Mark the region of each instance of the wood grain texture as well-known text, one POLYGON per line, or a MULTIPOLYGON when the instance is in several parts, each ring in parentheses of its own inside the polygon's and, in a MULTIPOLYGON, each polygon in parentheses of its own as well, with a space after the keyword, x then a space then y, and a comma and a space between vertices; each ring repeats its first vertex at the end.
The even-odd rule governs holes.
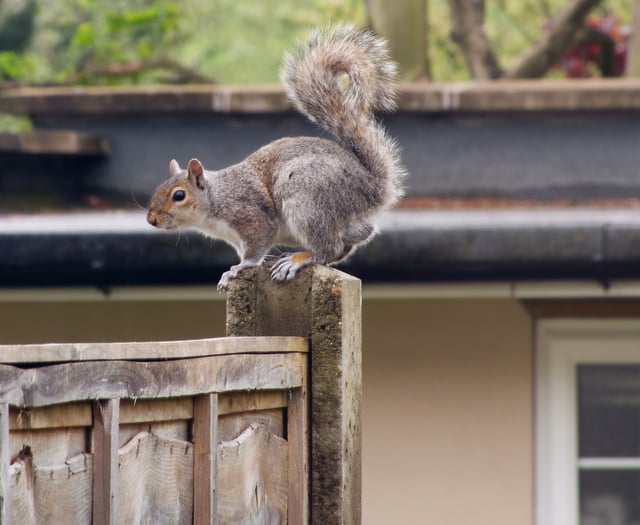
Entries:
POLYGON ((235 439, 249 426, 259 424, 264 426, 274 435, 285 438, 285 422, 284 411, 280 409, 267 410, 229 414, 220 416, 218 422, 218 442, 225 441, 231 441, 235 439))
POLYGON ((10 432, 9 441, 11 458, 16 456, 24 446, 28 445, 37 464, 41 467, 62 464, 69 458, 87 451, 87 427, 71 427, 69 428, 60 428, 29 430, 15 430, 10 432))
POLYGON ((302 382, 302 371, 303 355, 299 353, 263 354, 229 355, 165 361, 133 361, 77 362, 23 369, 7 365, 0 365, 0 402, 7 402, 16 406, 36 407, 82 400, 120 398, 159 398, 189 396, 212 392, 222 392, 242 390, 297 388, 302 382))
POLYGON ((178 398, 155 400, 151 399, 124 399, 121 401, 120 414, 120 424, 129 424, 142 422, 149 423, 163 421, 184 420, 193 418, 193 399, 189 397, 178 397, 178 398))
POLYGON ((92 408, 90 403, 70 403, 55 405, 48 407, 21 409, 11 407, 9 423, 11 430, 33 430, 59 428, 87 427, 92 425, 92 408))
POLYGON ((196 397, 193 404, 194 408, 193 427, 194 462, 193 491, 194 525, 214 525, 217 521, 217 452, 218 434, 217 430, 218 420, 218 394, 209 394, 196 397))
POLYGON ((94 425, 92 435, 92 449, 94 460, 93 506, 93 525, 114 525, 118 524, 119 503, 118 498, 118 459, 119 427, 119 399, 110 399, 102 401, 95 401, 93 405, 94 425))
POLYGON ((278 391, 265 391, 243 392, 236 392, 220 395, 218 413, 222 415, 243 412, 265 410, 275 408, 285 408, 288 404, 288 394, 286 390, 278 391))
POLYGON ((0 345, 0 362, 6 364, 35 363, 51 363, 76 361, 125 360, 143 360, 176 359, 217 355, 227 355, 249 353, 273 353, 306 352, 309 346, 304 339, 296 337, 281 337, 259 338, 238 337, 234 338, 216 338, 180 341, 135 342, 94 343, 45 344, 27 345, 0 345))
POLYGON ((288 409, 287 428, 289 483, 288 502, 288 523, 292 524, 296 523, 305 524, 309 523, 309 428, 307 416, 308 412, 308 403, 306 382, 302 387, 291 391, 291 398, 288 409))
POLYGON ((145 432, 139 434, 119 450, 119 480, 118 485, 119 525, 169 524, 174 525, 191 525, 193 521, 193 445, 187 442, 162 439, 145 432))
POLYGON ((9 405, 6 403, 0 403, 0 525, 9 523, 8 519, 11 514, 10 491, 10 475, 9 470, 10 454, 9 449, 10 445, 9 438, 9 420, 10 416, 9 405))
POLYGON ((218 525, 271 525, 287 523, 288 472, 287 453, 287 443, 283 438, 273 435, 264 425, 250 425, 237 439, 220 443, 218 447, 218 475, 221 482, 218 489, 218 525))

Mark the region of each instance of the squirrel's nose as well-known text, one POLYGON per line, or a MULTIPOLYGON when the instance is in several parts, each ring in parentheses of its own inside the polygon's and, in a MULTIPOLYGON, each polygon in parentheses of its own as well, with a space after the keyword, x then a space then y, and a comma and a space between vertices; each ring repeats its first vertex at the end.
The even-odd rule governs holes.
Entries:
POLYGON ((147 215, 147 222, 153 226, 157 226, 158 224, 158 220, 155 214, 150 211, 147 215))

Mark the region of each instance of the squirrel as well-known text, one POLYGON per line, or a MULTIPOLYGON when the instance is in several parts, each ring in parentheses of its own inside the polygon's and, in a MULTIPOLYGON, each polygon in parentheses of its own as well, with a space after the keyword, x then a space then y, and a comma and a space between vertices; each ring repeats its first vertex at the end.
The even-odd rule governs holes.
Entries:
POLYGON ((359 31, 349 24, 312 32, 307 41, 285 55, 280 76, 289 99, 300 112, 333 136, 334 140, 312 137, 291 137, 278 139, 262 147, 237 164, 217 171, 206 171, 199 159, 193 158, 183 170, 175 159, 169 165, 170 178, 156 189, 150 202, 146 221, 153 226, 167 230, 193 228, 212 238, 224 240, 235 248, 241 260, 222 275, 217 288, 222 291, 245 268, 261 264, 272 246, 300 246, 310 251, 282 254, 271 268, 271 277, 277 281, 292 280, 300 268, 314 263, 332 265, 342 261, 376 234, 373 217, 395 204, 402 194, 402 180, 405 174, 396 144, 376 120, 374 110, 389 111, 395 109, 395 90, 396 64, 389 59, 385 41, 368 31, 359 31))

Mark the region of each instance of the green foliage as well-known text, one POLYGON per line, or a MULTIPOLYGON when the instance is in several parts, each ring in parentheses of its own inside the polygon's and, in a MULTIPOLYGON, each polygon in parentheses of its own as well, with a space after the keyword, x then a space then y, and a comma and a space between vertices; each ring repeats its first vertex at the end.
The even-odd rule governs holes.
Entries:
POLYGON ((363 0, 268 0, 260 2, 245 0, 220 0, 213 2, 206 0, 191 0, 193 18, 190 37, 180 49, 180 56, 184 62, 222 83, 233 83, 238 84, 276 82, 283 52, 290 47, 297 38, 303 37, 310 28, 342 21, 353 21, 362 27, 366 20, 363 0))
MULTIPOLYGON (((522 54, 542 38, 545 24, 566 7, 570 0, 524 0, 518 1, 496 0, 486 0, 485 5, 485 29, 498 57, 501 67, 506 70, 514 65, 522 54)), ((469 80, 469 75, 464 58, 458 46, 452 42, 450 36, 451 24, 447 0, 429 0, 429 35, 431 48, 432 70, 434 79, 440 82, 469 80)), ((623 25, 630 25, 631 11, 628 0, 603 0, 601 5, 592 12, 598 15, 614 14, 622 19, 623 25)), ((552 76, 559 73, 550 72, 552 76)))
POLYGON ((21 133, 25 133, 32 130, 32 125, 30 119, 25 116, 17 116, 4 113, 0 113, 0 132, 21 133))
POLYGON ((45 53, 52 68, 49 74, 54 81, 61 82, 72 80, 84 83, 104 82, 108 78, 110 83, 137 81, 142 82, 151 82, 155 80, 154 73, 140 68, 131 76, 111 74, 110 66, 121 64, 131 64, 140 63, 156 55, 166 54, 185 32, 180 24, 181 8, 178 3, 168 0, 157 1, 135 0, 129 2, 97 0, 67 0, 43 10, 42 25, 45 33, 39 36, 36 45, 41 52, 45 53))
POLYGON ((37 9, 37 4, 36 0, 27 0, 25 3, 15 2, 9 7, 5 7, 0 11, 3 15, 0 24, 0 51, 8 51, 23 52, 29 46, 33 34, 37 9))
POLYGON ((179 73, 164 66, 172 62, 221 83, 246 83, 275 82, 283 51, 313 26, 348 20, 364 26, 365 12, 363 0, 267 0, 261 3, 250 0, 90 0, 38 0, 40 7, 36 21, 36 31, 29 50, 37 59, 29 71, 23 69, 20 79, 28 83, 81 83, 85 84, 152 83, 181 81, 179 73), (164 67, 147 67, 160 60, 164 67))
MULTIPOLYGON (((283 51, 311 28, 337 22, 351 21, 360 27, 366 24, 365 0, 155 0, 13 0, 11 10, 0 0, 0 78, 36 84, 67 83, 95 84, 152 83, 185 81, 184 69, 223 83, 255 83, 276 82, 283 51), (14 42, 4 48, 2 42, 14 42), (166 67, 178 63, 180 68, 166 67)), ((503 68, 510 68, 521 54, 541 37, 546 22, 568 4, 568 0, 525 0, 514 2, 503 0, 486 0, 486 28, 503 68)), ((459 81, 469 79, 464 58, 449 36, 451 25, 447 0, 429 0, 429 38, 433 78, 439 81, 459 81)), ((597 14, 616 13, 628 26, 631 14, 628 0, 604 0, 597 14)))
POLYGON ((36 60, 31 56, 27 55, 23 55, 13 51, 0 51, 0 78, 8 80, 19 80, 31 76, 36 68, 36 60))

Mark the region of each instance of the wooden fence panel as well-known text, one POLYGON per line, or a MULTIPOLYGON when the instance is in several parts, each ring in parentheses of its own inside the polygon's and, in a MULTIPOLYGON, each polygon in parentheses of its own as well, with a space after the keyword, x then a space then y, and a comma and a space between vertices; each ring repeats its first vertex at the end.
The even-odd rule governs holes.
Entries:
POLYGON ((241 523, 263 525, 287 523, 288 473, 288 450, 286 440, 270 432, 266 426, 259 424, 251 424, 235 440, 221 442, 218 448, 218 475, 221 480, 226 480, 218 486, 218 525, 233 525, 241 523))
POLYGON ((163 524, 190 525, 193 521, 194 493, 194 445, 188 442, 162 439, 142 431, 119 450, 118 459, 118 525, 135 524, 163 524))
POLYGON ((18 524, 41 525, 64 523, 66 525, 91 525, 92 513, 93 456, 83 453, 70 458, 63 464, 52 466, 39 467, 34 464, 34 458, 26 448, 11 465, 11 518, 5 523, 18 524))
POLYGON ((61 523, 105 525, 170 524, 222 525, 313 524, 359 525, 361 475, 360 442, 361 363, 360 350, 360 281, 329 268, 304 268, 292 283, 273 283, 266 268, 249 269, 231 284, 227 305, 227 339, 139 343, 20 345, 0 346, 0 525, 61 523))
MULTIPOLYGON (((285 430, 285 420, 293 429, 295 416, 303 426, 307 417, 293 401, 306 382, 307 343, 300 338, 279 338, 256 338, 230 338, 228 351, 220 340, 212 340, 212 355, 206 355, 201 341, 193 341, 195 357, 188 358, 190 341, 173 343, 133 345, 129 349, 121 344, 101 345, 101 360, 82 360, 82 356, 97 357, 90 345, 29 345, 26 353, 19 352, 17 347, 0 348, 0 356, 11 356, 15 362, 0 363, 0 450, 2 461, 0 524, 57 524, 210 524, 237 523, 240 516, 247 523, 287 523, 288 497, 305 489, 289 487, 301 478, 290 476, 289 455, 302 453, 299 432, 285 430), (289 447, 288 431, 297 443, 289 447), (108 360, 110 349, 118 359, 108 360), (17 456, 9 467, 11 452, 17 456)), ((293 464, 304 465, 304 458, 293 458, 293 464)))

